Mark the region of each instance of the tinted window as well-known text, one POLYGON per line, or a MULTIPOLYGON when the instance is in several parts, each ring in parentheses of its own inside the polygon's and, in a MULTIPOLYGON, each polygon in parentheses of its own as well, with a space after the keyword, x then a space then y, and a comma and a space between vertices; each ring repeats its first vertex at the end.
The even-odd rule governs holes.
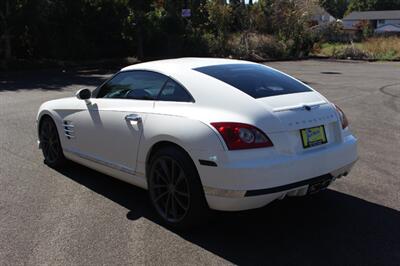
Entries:
POLYGON ((287 94, 310 91, 310 89, 301 83, 285 75, 261 65, 251 64, 229 64, 225 65, 219 65, 203 67, 193 69, 229 84, 234 87, 255 98, 259 98, 285 94, 287 94))
POLYGON ((152 100, 156 98, 168 78, 164 75, 153 72, 145 71, 128 71, 126 72, 122 72, 118 74, 108 82, 102 86, 97 97, 98 98, 116 98, 129 99, 152 100))
POLYGON ((191 102, 192 98, 187 92, 184 88, 174 81, 170 79, 166 83, 159 96, 158 100, 167 101, 187 102, 191 102))

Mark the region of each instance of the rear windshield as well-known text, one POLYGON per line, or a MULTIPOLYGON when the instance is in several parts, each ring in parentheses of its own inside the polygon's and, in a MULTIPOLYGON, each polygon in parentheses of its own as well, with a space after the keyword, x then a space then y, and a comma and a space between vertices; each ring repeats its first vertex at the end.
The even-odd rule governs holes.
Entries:
POLYGON ((303 84, 279 72, 261 65, 253 64, 228 64, 224 65, 216 65, 197 68, 193 69, 213 77, 230 85, 255 98, 260 98, 278 95, 312 91, 303 84))

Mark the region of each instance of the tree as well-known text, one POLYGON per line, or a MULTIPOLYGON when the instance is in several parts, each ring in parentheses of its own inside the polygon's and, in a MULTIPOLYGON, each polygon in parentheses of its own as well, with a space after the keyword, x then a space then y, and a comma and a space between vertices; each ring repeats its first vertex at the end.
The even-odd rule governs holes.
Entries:
POLYGON ((128 2, 129 14, 127 23, 128 33, 132 32, 128 29, 133 28, 135 29, 134 34, 136 41, 136 55, 140 60, 144 58, 144 37, 143 39, 144 33, 144 27, 145 23, 146 15, 151 9, 150 1, 142 0, 131 0, 128 2))
POLYGON ((322 7, 328 12, 336 18, 343 18, 344 15, 348 7, 348 0, 320 0, 319 2, 322 7))
POLYGON ((351 0, 348 7, 347 13, 349 13, 355 11, 361 11, 380 10, 396 10, 400 9, 400 0, 351 0))
POLYGON ((374 7, 376 11, 377 10, 400 10, 400 0, 377 0, 374 7))
POLYGON ((231 26, 233 31, 241 31, 246 30, 249 26, 249 11, 247 6, 246 5, 244 0, 230 0, 229 3, 232 9, 232 26, 231 26))
POLYGON ((3 0, 0 5, 0 48, 2 48, 4 52, 4 58, 7 60, 11 59, 13 51, 12 46, 12 39, 14 36, 13 34, 15 23, 20 22, 22 18, 20 18, 20 12, 26 3, 26 1, 22 0, 3 0))
POLYGON ((2 28, 2 34, 0 40, 3 40, 4 44, 3 43, 4 55, 5 59, 7 60, 11 58, 11 39, 9 25, 9 18, 11 13, 10 10, 10 4, 8 0, 7 0, 3 2, 3 6, 4 5, 0 11, 0 16, 2 28))
POLYGON ((377 0, 350 0, 348 8, 347 13, 348 14, 354 11, 365 11, 374 10, 377 0))

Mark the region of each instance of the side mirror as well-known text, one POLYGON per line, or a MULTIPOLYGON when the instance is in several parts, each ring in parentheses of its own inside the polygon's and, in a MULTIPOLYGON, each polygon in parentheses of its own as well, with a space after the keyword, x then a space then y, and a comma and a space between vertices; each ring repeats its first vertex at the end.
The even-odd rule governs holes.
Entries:
POLYGON ((89 89, 83 88, 85 89, 81 89, 77 91, 75 95, 78 99, 83 100, 87 100, 91 98, 91 91, 89 89))

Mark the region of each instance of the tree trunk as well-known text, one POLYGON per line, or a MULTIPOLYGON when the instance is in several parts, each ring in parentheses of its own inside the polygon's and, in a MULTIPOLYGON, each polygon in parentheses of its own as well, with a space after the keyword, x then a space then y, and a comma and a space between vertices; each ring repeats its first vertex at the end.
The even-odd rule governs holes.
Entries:
POLYGON ((11 42, 11 37, 8 32, 8 29, 6 29, 4 35, 3 33, 4 47, 4 56, 6 60, 7 60, 11 59, 12 55, 11 42))
POLYGON ((12 55, 11 42, 11 36, 9 33, 9 29, 7 21, 7 19, 10 15, 9 2, 6 0, 5 5, 5 13, 4 13, 0 11, 0 16, 2 20, 3 27, 4 29, 3 36, 1 36, 0 41, 2 38, 3 42, 4 54, 4 58, 7 60, 11 59, 12 55))
POLYGON ((143 39, 141 27, 140 25, 137 30, 137 56, 139 60, 142 60, 144 58, 143 43, 143 39))
POLYGON ((143 17, 139 16, 137 22, 136 27, 136 32, 137 50, 137 57, 139 60, 143 60, 144 56, 143 43, 144 42, 143 37, 142 22, 142 18, 143 17))

